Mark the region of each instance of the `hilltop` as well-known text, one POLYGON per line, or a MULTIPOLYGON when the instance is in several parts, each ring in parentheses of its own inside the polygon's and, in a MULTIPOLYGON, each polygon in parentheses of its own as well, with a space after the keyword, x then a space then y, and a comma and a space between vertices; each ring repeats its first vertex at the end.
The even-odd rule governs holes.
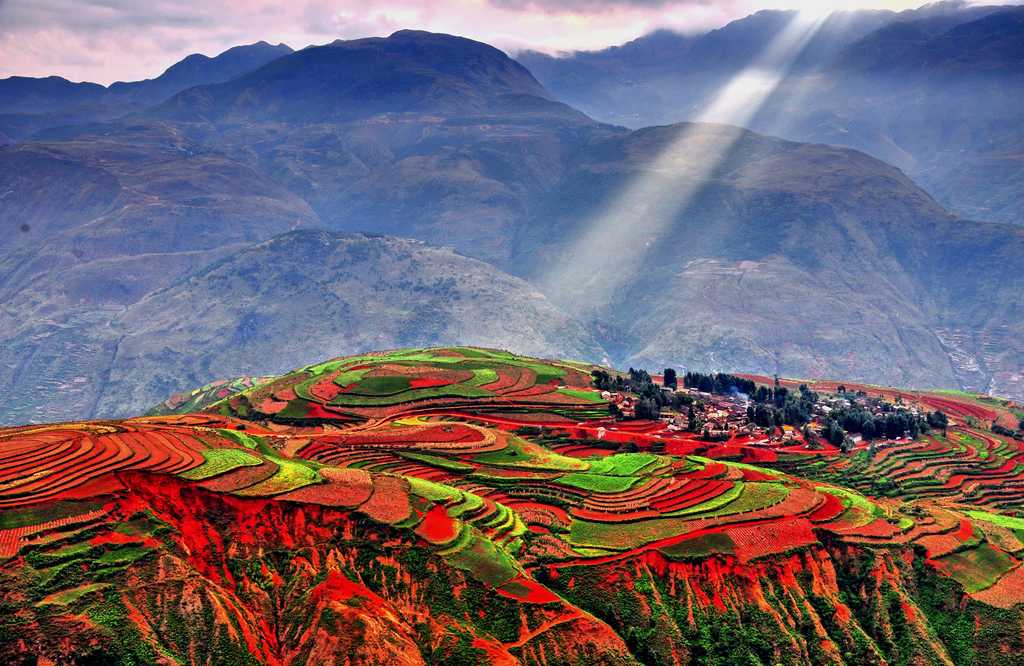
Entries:
POLYGON ((437 662, 658 664, 679 663, 989 663, 1021 651, 1023 522, 1012 514, 1022 503, 1020 406, 1007 401, 831 382, 803 383, 726 375, 651 376, 639 370, 622 373, 584 363, 535 359, 482 348, 399 349, 339 358, 268 378, 249 378, 174 397, 148 417, 0 429, 0 600, 8 610, 0 627, 0 653, 9 659, 158 661, 265 663, 375 663, 398 656, 404 664, 437 662), (660 403, 663 419, 633 418, 660 403), (883 425, 869 436, 865 418, 883 425))

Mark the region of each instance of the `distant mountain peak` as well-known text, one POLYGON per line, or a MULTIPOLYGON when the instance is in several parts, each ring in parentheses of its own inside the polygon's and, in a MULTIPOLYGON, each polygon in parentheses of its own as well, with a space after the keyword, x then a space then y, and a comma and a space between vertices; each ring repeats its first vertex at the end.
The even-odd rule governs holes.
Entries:
POLYGON ((291 53, 226 84, 206 86, 182 93, 155 111, 158 115, 197 120, 225 120, 233 118, 252 120, 283 120, 293 122, 319 122, 352 120, 388 113, 424 112, 455 116, 537 112, 585 121, 585 116, 557 102, 525 67, 490 45, 459 36, 416 30, 400 30, 389 36, 337 41, 291 53))

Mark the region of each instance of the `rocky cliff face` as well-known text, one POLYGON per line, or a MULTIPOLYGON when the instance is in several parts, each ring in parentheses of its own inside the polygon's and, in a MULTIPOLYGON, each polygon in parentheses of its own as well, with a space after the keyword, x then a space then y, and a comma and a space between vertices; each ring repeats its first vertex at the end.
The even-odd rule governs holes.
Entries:
POLYGON ((974 602, 938 574, 919 551, 912 549, 877 549, 830 544, 748 563, 722 556, 673 561, 656 552, 598 567, 570 567, 554 570, 546 579, 550 586, 582 609, 589 610, 616 630, 642 663, 889 664, 901 663, 930 664, 998 663, 1021 650, 1020 614, 974 602))
POLYGON ((557 603, 533 604, 481 586, 401 532, 369 521, 354 512, 318 505, 219 495, 165 476, 128 473, 117 477, 127 491, 104 507, 104 519, 78 528, 78 544, 88 544, 97 557, 83 558, 84 546, 51 545, 44 539, 0 567, 6 621, 0 627, 0 652, 11 664, 33 657, 78 663, 107 658, 146 663, 389 663, 704 664, 758 663, 785 664, 928 664, 995 663, 1022 650, 1019 610, 1000 610, 968 599, 959 588, 933 570, 919 550, 827 544, 744 563, 724 554, 672 560, 656 550, 601 564, 537 566, 533 574, 560 598, 557 603), (68 591, 68 578, 80 583, 68 591))
POLYGON ((9 664, 36 657, 77 664, 112 658, 130 663, 402 664, 543 661, 558 663, 582 658, 589 663, 635 663, 624 643, 606 624, 566 603, 541 606, 525 604, 478 586, 462 571, 429 554, 407 536, 346 511, 321 506, 219 495, 166 477, 127 474, 119 476, 128 493, 105 507, 106 519, 90 525, 87 543, 104 553, 95 559, 76 559, 74 552, 41 544, 24 556, 29 563, 13 559, 0 567, 6 621, 0 628, 0 653, 9 664), (70 592, 47 594, 48 587, 66 584, 68 575, 83 581, 70 592), (81 598, 83 613, 65 612, 81 598))

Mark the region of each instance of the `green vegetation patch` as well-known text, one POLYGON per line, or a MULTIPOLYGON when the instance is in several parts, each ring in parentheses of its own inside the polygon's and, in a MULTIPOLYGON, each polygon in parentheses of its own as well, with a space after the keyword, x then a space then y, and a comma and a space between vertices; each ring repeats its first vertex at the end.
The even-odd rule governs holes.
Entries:
POLYGON ((491 392, 473 386, 469 382, 463 383, 405 391, 394 395, 376 396, 359 395, 352 392, 341 393, 330 401, 329 405, 342 406, 389 406, 419 400, 424 400, 436 398, 451 398, 455 397, 472 398, 493 397, 491 392))
POLYGON ((556 479, 557 483, 585 490, 602 493, 620 493, 628 490, 640 481, 640 477, 622 476, 612 476, 589 473, 571 473, 556 479))
MULTIPOLYGON (((726 491, 699 504, 672 512, 668 516, 674 517, 678 516, 703 517, 710 515, 719 515, 731 513, 735 513, 730 506, 728 511, 722 512, 719 511, 739 498, 740 498, 748 484, 737 481, 726 491)), ((762 486, 771 484, 758 484, 762 486)))
POLYGON ((259 449, 263 442, 261 438, 252 436, 240 431, 227 429, 216 429, 217 433, 223 437, 249 449, 259 449))
POLYGON ((981 591, 993 585, 1002 576, 1014 567, 1014 560, 1007 554, 995 549, 986 542, 975 548, 955 552, 937 559, 942 564, 945 571, 958 582, 970 593, 981 591))
POLYGON ((745 463, 731 461, 715 460, 700 456, 691 455, 687 456, 688 460, 694 461, 706 465, 709 463, 721 463, 731 467, 758 472, 766 475, 778 477, 780 481, 785 480, 785 474, 777 470, 757 466, 745 463))
POLYGON ((66 606, 89 594, 103 589, 110 586, 106 583, 92 583, 81 585, 70 589, 61 591, 50 595, 41 600, 38 605, 42 606, 49 605, 57 605, 66 606))
POLYGON ((449 515, 456 518, 475 512, 484 506, 484 500, 480 496, 468 492, 462 491, 462 497, 461 502, 451 507, 448 511, 449 515))
POLYGON ((402 375, 367 376, 363 378, 347 391, 347 395, 375 396, 391 396, 408 391, 410 387, 409 377, 402 375))
POLYGON ((245 496, 268 496, 283 493, 322 481, 319 475, 312 467, 305 463, 283 458, 274 458, 273 462, 277 464, 278 468, 272 476, 251 486, 234 491, 234 494, 245 496))
POLYGON ((463 492, 455 488, 416 477, 410 476, 405 477, 409 484, 411 492, 419 496, 435 502, 454 502, 463 500, 463 492))
POLYGON ((491 368, 478 368, 473 370, 473 378, 467 382, 470 386, 481 387, 496 382, 499 378, 498 372, 491 368))
POLYGON ((125 546, 105 551, 99 557, 95 559, 95 562, 102 565, 123 565, 132 563, 148 555, 153 550, 140 546, 125 546))
POLYGON ((1024 518, 1020 518, 998 514, 975 510, 968 510, 962 512, 974 519, 992 523, 998 526, 1014 530, 1024 530, 1024 518))
POLYGON ((82 515, 103 507, 103 502, 85 501, 81 502, 67 501, 58 501, 32 507, 0 510, 0 529, 11 529, 44 523, 50 521, 82 515))
POLYGON ((652 465, 660 460, 659 456, 648 453, 622 453, 596 459, 591 459, 589 473, 594 474, 612 476, 631 476, 652 465))
POLYGON ((581 550, 576 546, 613 550, 626 550, 638 547, 651 542, 675 536, 685 532, 690 526, 690 518, 660 518, 627 523, 612 523, 594 522, 577 519, 573 520, 570 527, 569 540, 576 550, 581 550))
POLYGON ((720 508, 712 510, 706 509, 700 510, 703 505, 699 505, 694 509, 699 509, 702 517, 712 517, 742 513, 768 508, 785 500, 789 493, 789 489, 781 484, 773 482, 747 482, 743 487, 738 497, 723 504, 720 508))
POLYGON ((179 474, 178 476, 190 480, 201 480, 220 475, 240 467, 261 465, 264 461, 257 457, 237 449, 208 449, 201 452, 205 461, 197 467, 179 474))
POLYGON ((601 403, 606 402, 599 392, 589 390, 585 390, 564 388, 560 388, 556 392, 584 402, 593 403, 601 403))
MULTIPOLYGON (((445 556, 446 561, 454 567, 465 570, 476 579, 492 587, 499 587, 517 576, 519 572, 512 559, 503 549, 497 546, 491 541, 478 533, 474 532, 470 543, 456 552, 445 556)), ((462 534, 456 541, 462 541, 462 534)))
POLYGON ((659 548, 667 557, 674 559, 702 559, 713 555, 735 554, 735 543, 729 535, 723 532, 704 535, 659 548))
POLYGON ((580 459, 561 455, 542 446, 514 437, 510 437, 507 446, 498 451, 482 453, 473 458, 473 462, 497 466, 508 466, 539 470, 562 471, 566 472, 587 471, 589 467, 588 463, 580 459))
POLYGON ((466 463, 435 455, 415 452, 403 451, 399 451, 397 454, 406 459, 422 463, 430 466, 449 471, 460 472, 471 472, 476 468, 466 463))
POLYGON ((55 549, 42 550, 36 549, 27 553, 26 560, 33 568, 44 569, 68 562, 77 561, 98 548, 86 541, 65 545, 55 549))
POLYGON ((848 489, 828 486, 817 486, 816 491, 825 492, 839 497, 846 509, 837 519, 844 521, 849 521, 857 525, 864 525, 873 521, 877 518, 886 518, 885 514, 882 508, 865 497, 848 489))

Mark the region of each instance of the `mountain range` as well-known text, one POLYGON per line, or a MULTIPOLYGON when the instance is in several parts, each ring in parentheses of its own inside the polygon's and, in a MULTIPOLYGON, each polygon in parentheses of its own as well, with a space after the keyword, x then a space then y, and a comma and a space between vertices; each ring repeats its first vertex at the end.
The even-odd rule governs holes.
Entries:
MULTIPOLYGON (((947 207, 968 218, 1024 224, 1024 183, 1021 179, 1022 99, 1024 92, 1024 7, 977 6, 962 2, 939 2, 902 13, 866 10, 835 13, 822 23, 750 123, 750 128, 793 140, 849 146, 873 155, 904 170, 947 207)), ((684 36, 662 30, 619 47, 554 56, 528 51, 517 56, 553 94, 600 120, 639 127, 694 119, 715 93, 731 80, 758 67, 758 58, 786 35, 785 28, 794 18, 790 12, 763 11, 704 34, 684 36)))
POLYGON ((136 82, 117 82, 107 87, 87 82, 76 83, 55 75, 45 78, 15 77, 0 80, 0 131, 12 138, 25 138, 42 129, 120 117, 130 110, 146 108, 163 101, 181 91, 197 85, 224 82, 249 72, 293 51, 283 43, 273 46, 265 42, 254 44, 234 47, 213 58, 200 54, 193 54, 170 67, 158 77, 136 82))
POLYGON ((151 82, 104 87, 47 80, 0 80, 0 130, 10 138, 0 149, 0 217, 10 226, 0 240, 0 379, 8 395, 0 421, 17 422, 128 414, 180 390, 226 376, 279 372, 324 356, 390 346, 469 342, 552 356, 812 376, 1023 394, 1022 226, 970 221, 948 210, 898 168, 853 149, 789 141, 727 126, 680 124, 635 130, 599 121, 559 100, 571 98, 541 84, 526 67, 486 44, 445 35, 403 30, 389 37, 343 41, 296 51, 260 43, 207 59, 192 57, 151 82), (633 252, 611 251, 594 263, 580 247, 609 210, 621 210, 633 252), (622 207, 622 197, 638 181, 692 193, 680 206, 622 207), (705 153, 677 155, 667 170, 663 159, 681 139, 702 146, 705 153), (608 298, 590 299, 593 284, 608 298), (716 156, 711 169, 700 155, 716 156))

